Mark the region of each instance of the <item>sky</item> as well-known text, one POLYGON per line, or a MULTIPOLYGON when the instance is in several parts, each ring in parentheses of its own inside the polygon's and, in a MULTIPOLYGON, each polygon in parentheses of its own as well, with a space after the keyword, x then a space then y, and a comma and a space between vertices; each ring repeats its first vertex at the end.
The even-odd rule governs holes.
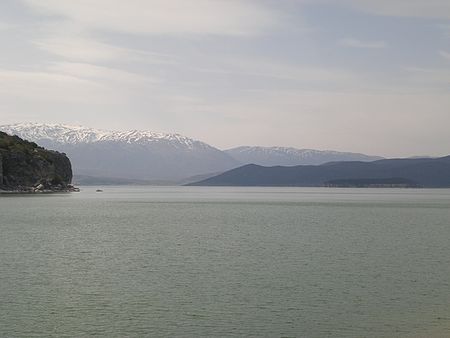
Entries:
POLYGON ((450 1, 446 0, 79 0, 1 0, 0 8, 0 124, 23 122, 60 123, 115 130, 139 129, 179 133, 208 143, 221 149, 244 145, 278 146, 349 151, 392 157, 423 155, 450 155, 450 1))

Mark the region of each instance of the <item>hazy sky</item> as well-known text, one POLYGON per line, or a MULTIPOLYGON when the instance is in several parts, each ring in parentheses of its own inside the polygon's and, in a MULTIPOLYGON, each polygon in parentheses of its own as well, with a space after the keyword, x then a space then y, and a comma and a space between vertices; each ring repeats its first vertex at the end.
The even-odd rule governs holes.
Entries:
POLYGON ((362 152, 387 156, 432 155, 450 154, 450 0, 76 0, 0 0, 0 124, 19 122, 43 122, 76 124, 105 129, 143 129, 180 133, 223 148, 241 145, 274 145, 362 152))

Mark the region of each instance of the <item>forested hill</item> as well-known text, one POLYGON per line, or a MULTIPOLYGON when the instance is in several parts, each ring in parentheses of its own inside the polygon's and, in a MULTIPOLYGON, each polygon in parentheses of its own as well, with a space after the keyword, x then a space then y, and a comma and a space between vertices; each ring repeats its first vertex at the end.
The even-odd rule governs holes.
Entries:
POLYGON ((407 180, 413 185, 422 187, 439 188, 450 188, 450 156, 438 158, 408 159, 390 159, 371 162, 336 162, 315 166, 293 166, 289 167, 283 166, 265 167, 252 164, 240 167, 190 185, 202 186, 303 186, 307 187, 324 186, 335 180, 359 180, 390 179, 394 178, 407 180))
POLYGON ((72 178, 72 171, 70 161, 66 155, 55 151, 46 150, 35 143, 24 140, 16 136, 11 136, 0 131, 0 190, 27 191, 41 191, 48 190, 55 191, 66 190, 71 182, 72 178))

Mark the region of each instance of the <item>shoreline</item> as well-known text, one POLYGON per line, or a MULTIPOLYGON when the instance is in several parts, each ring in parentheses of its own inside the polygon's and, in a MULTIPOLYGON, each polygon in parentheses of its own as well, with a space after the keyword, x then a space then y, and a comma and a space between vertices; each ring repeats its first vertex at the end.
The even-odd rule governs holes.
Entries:
POLYGON ((6 195, 27 194, 25 195, 32 194, 46 194, 63 193, 80 192, 80 189, 77 187, 70 186, 66 188, 44 189, 38 189, 34 187, 25 187, 9 189, 4 189, 0 188, 0 195, 6 195))
POLYGON ((0 195, 25 195, 44 194, 51 194, 62 193, 60 194, 66 193, 70 193, 74 191, 68 191, 70 190, 60 191, 27 191, 7 190, 0 190, 0 195))

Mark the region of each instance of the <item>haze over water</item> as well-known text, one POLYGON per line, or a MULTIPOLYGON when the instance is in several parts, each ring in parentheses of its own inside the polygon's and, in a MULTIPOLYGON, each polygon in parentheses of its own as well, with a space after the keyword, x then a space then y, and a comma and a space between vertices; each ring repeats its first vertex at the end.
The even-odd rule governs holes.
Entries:
POLYGON ((29 196, 5 196, 0 198, 0 337, 77 337, 88 336, 111 337, 176 336, 208 337, 239 336, 271 337, 450 337, 450 296, 449 289, 450 263, 450 190, 431 190, 288 188, 107 187, 104 193, 95 193, 95 188, 85 187, 80 194, 29 196))

